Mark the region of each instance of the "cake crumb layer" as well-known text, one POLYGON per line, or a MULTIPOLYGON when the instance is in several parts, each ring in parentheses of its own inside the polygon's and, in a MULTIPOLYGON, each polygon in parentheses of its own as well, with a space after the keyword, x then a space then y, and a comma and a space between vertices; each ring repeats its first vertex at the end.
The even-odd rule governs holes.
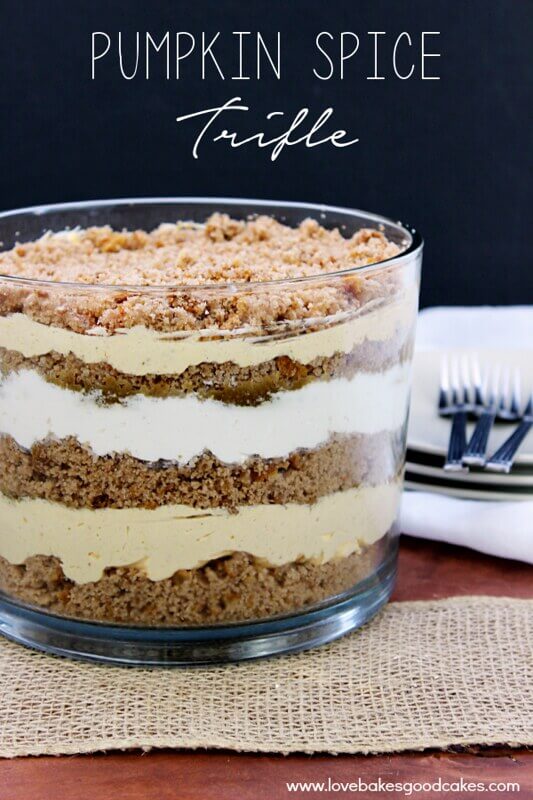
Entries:
POLYGON ((287 458, 267 459, 252 456, 242 465, 226 465, 210 454, 201 455, 190 465, 183 467, 168 462, 146 463, 126 454, 97 457, 73 438, 36 443, 30 450, 21 449, 11 437, 0 436, 0 492, 14 499, 39 498, 74 508, 150 508, 178 503, 198 508, 220 507, 235 510, 240 506, 262 504, 313 503, 325 495, 359 486, 373 486, 385 483, 394 478, 402 469, 402 431, 391 433, 335 437, 315 450, 293 452, 287 458))
POLYGON ((245 553, 238 552, 212 561, 198 569, 177 571, 168 579, 153 582, 134 567, 110 568, 96 583, 75 584, 64 576, 59 558, 37 555, 28 558, 24 564, 13 565, 0 556, 0 589, 11 597, 60 615, 75 618, 116 623, 158 626, 188 626, 261 619, 303 610, 346 592, 374 572, 392 545, 390 536, 386 535, 377 542, 349 556, 320 565, 303 560, 276 567, 267 566, 245 553))

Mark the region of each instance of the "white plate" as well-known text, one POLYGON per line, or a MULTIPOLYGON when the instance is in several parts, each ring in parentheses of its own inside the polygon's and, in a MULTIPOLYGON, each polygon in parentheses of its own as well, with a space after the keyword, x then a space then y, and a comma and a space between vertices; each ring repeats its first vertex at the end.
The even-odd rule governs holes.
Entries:
MULTIPOLYGON (((533 390, 533 350, 473 350, 435 350, 415 353, 413 368, 413 385, 408 433, 408 448, 422 452, 445 456, 450 432, 450 420, 438 417, 437 406, 441 360, 444 355, 477 355, 482 367, 491 364, 501 364, 512 369, 516 367, 520 369, 523 389, 523 402, 526 398, 526 392, 533 390)), ((497 423, 494 427, 489 442, 489 454, 493 452, 501 445, 514 429, 514 425, 497 423)), ((517 456, 515 464, 533 466, 533 428, 523 443, 517 456)), ((469 423, 468 436, 472 431, 475 423, 469 423)))
POLYGON ((449 485, 443 486, 437 486, 426 484, 417 480, 411 480, 407 477, 404 484, 406 489, 417 491, 434 492, 465 499, 499 501, 532 501, 533 497, 533 493, 511 493, 503 491, 480 491, 473 489, 449 485))
POLYGON ((445 472, 442 467, 418 463, 411 459, 406 463, 406 468, 411 474, 419 476, 422 481, 424 477, 435 478, 448 481, 451 483, 470 483, 486 485, 488 491, 491 487, 498 489, 508 486, 515 486, 519 488, 528 489, 533 492, 533 474, 516 474, 512 473, 507 475, 482 471, 460 472, 445 472))

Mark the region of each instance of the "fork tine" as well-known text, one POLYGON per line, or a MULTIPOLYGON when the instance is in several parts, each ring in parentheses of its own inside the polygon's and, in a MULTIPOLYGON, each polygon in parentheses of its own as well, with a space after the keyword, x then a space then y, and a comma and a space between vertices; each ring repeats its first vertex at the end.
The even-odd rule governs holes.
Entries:
POLYGON ((492 369, 487 370, 487 386, 491 385, 488 389, 489 394, 488 401, 490 406, 496 407, 498 402, 498 396, 501 374, 501 364, 496 364, 492 369))
POLYGON ((507 406, 508 408, 510 393, 510 372, 509 368, 505 368, 502 372, 501 377, 499 391, 498 413, 505 417, 507 406))
POLYGON ((481 369, 478 354, 473 354, 471 358, 471 365, 474 385, 481 387, 482 383, 481 374, 481 369))
POLYGON ((520 377, 517 370, 512 370, 507 367, 504 371, 502 381, 502 385, 498 404, 497 415, 500 420, 509 421, 514 421, 520 418, 521 397, 520 396, 520 377))
POLYGON ((443 413, 448 408, 450 404, 449 394, 450 390, 449 364, 447 355, 443 355, 441 359, 440 381, 439 396, 439 412, 443 413))
POLYGON ((459 366, 457 357, 452 357, 450 365, 450 375, 451 393, 452 405, 458 405, 459 401, 459 366))
POLYGON ((476 410, 480 411, 484 404, 487 394, 484 389, 479 360, 478 355, 474 354, 471 360, 471 369, 473 377, 473 387, 474 397, 473 399, 476 410))
POLYGON ((513 371, 513 375, 512 388, 510 402, 510 407, 509 407, 511 414, 519 416, 521 404, 521 387, 520 372, 516 367, 513 371))
POLYGON ((493 387, 494 371, 494 367, 483 367, 481 370, 481 377, 482 395, 486 402, 490 404, 493 387))
POLYGON ((462 402, 466 405, 470 405, 471 384, 469 358, 465 355, 460 358, 460 374, 462 394, 462 402))

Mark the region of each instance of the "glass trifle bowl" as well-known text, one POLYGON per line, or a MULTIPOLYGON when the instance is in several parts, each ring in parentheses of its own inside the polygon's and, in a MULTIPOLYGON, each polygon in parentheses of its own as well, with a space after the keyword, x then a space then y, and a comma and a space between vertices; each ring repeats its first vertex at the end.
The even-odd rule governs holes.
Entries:
POLYGON ((364 623, 388 600, 394 580, 397 554, 397 515, 402 486, 410 375, 422 253, 422 240, 414 230, 374 214, 326 206, 227 199, 177 198, 76 203, 19 210, 0 214, 0 626, 6 637, 51 652, 109 662, 137 664, 179 664, 221 662, 286 652, 324 643, 364 623))

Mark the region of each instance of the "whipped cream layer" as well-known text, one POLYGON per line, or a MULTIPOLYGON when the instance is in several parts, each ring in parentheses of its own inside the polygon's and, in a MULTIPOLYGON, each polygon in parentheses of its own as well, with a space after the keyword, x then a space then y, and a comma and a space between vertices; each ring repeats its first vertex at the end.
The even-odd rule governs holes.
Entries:
POLYGON ((83 334, 58 327, 42 324, 21 313, 0 317, 0 347, 16 351, 29 358, 55 352, 64 355, 71 353, 86 363, 106 362, 120 372, 137 376, 150 374, 179 375, 189 367, 204 363, 219 363, 231 362, 241 367, 254 366, 284 355, 305 365, 320 357, 329 357, 337 353, 348 353, 357 345, 365 341, 384 341, 404 331, 406 336, 415 322, 417 299, 413 292, 406 292, 404 296, 384 305, 380 302, 377 306, 364 308, 356 315, 342 315, 329 321, 328 327, 304 333, 306 327, 324 323, 324 319, 299 321, 275 334, 261 337, 245 336, 242 331, 217 331, 209 330, 181 333, 164 333, 140 326, 120 330, 110 336, 100 327, 83 334))
POLYGON ((0 494, 0 516, 2 523, 0 554, 11 563, 20 564, 33 555, 55 556, 61 560, 66 577, 80 584, 98 580, 106 567, 135 565, 153 580, 166 579, 179 569, 194 569, 213 559, 238 551, 248 553, 274 566, 305 558, 321 563, 356 552, 364 545, 372 544, 389 531, 395 521, 400 497, 400 481, 379 486, 358 488, 325 496, 312 505, 254 505, 241 507, 236 514, 218 508, 206 510, 182 505, 161 506, 155 509, 75 509, 40 499, 13 500, 0 494))
POLYGON ((253 455, 268 458, 285 457, 295 450, 314 448, 327 440, 334 434, 369 434, 398 430, 406 421, 409 391, 409 364, 401 364, 381 373, 356 373, 351 379, 343 378, 312 382, 297 390, 278 392, 258 406, 236 406, 190 395, 159 398, 137 394, 110 405, 101 404, 98 393, 86 394, 59 387, 46 381, 37 372, 26 369, 11 373, 0 383, 0 433, 9 435, 22 447, 27 448, 50 437, 58 439, 73 437, 98 456, 125 452, 143 461, 169 460, 184 465, 207 450, 226 464, 240 464, 253 455))

